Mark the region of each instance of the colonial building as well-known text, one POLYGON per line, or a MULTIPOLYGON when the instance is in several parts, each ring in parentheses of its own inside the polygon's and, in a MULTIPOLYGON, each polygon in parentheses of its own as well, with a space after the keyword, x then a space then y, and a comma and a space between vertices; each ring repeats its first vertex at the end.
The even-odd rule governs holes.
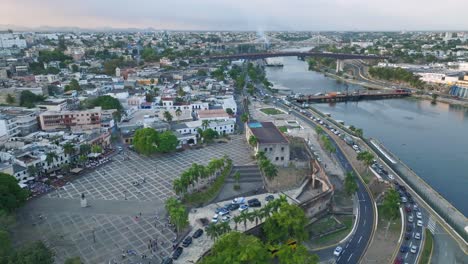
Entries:
POLYGON ((247 124, 246 129, 246 137, 249 141, 250 136, 254 136, 258 142, 254 148, 256 154, 261 151, 265 153, 266 157, 274 164, 280 166, 288 166, 290 158, 290 153, 289 142, 279 129, 271 122, 252 122, 247 124))

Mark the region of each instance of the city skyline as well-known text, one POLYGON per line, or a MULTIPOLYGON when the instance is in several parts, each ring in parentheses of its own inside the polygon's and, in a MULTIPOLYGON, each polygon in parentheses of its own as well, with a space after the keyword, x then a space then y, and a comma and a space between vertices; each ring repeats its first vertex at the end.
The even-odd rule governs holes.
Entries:
POLYGON ((468 30, 468 20, 462 12, 468 8, 468 2, 460 0, 447 0, 442 7, 438 1, 428 1, 418 0, 412 1, 394 0, 389 7, 387 2, 363 0, 350 0, 314 1, 294 0, 278 3, 263 0, 228 2, 222 2, 211 0, 204 0, 193 3, 182 0, 168 2, 144 0, 132 1, 121 0, 113 1, 107 0, 95 1, 85 0, 74 6, 70 1, 47 0, 39 2, 28 0, 19 1, 3 0, 4 4, 0 12, 0 25, 13 25, 21 27, 77 27, 89 29, 108 28, 148 28, 172 30, 228 30, 271 31, 280 30, 303 31, 372 31, 376 30, 389 31, 412 30, 468 30))

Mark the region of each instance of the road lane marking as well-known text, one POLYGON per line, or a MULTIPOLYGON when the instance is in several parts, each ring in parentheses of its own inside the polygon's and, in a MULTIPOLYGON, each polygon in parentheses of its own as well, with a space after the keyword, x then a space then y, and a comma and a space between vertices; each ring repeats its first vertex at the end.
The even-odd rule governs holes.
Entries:
POLYGON ((362 238, 362 237, 361 235, 358 241, 358 245, 359 244, 362 238))
POLYGON ((347 262, 349 262, 353 254, 352 252, 348 258, 347 262))
POLYGON ((365 208, 365 213, 367 210, 367 206, 365 206, 364 210, 365 208))

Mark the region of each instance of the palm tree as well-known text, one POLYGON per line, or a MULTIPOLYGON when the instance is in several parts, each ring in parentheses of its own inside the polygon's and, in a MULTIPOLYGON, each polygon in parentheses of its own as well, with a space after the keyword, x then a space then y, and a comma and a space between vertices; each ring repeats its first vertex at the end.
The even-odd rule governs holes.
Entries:
POLYGON ((63 145, 64 154, 67 155, 71 155, 75 154, 75 146, 69 142, 67 142, 67 143, 63 145))
POLYGON ((210 121, 211 120, 203 120, 202 123, 203 130, 206 130, 208 128, 210 121))
POLYGON ((257 151, 256 158, 258 160, 260 160, 267 159, 265 153, 266 152, 260 151, 258 153, 257 151))
POLYGON ((246 210, 242 211, 240 215, 239 215, 242 222, 243 220, 244 226, 244 230, 246 230, 247 226, 247 221, 249 220, 249 216, 247 212, 245 211, 246 210))
POLYGON ((264 169, 265 176, 270 180, 274 179, 278 174, 278 170, 275 165, 271 164, 273 163, 268 163, 270 164, 265 168, 264 169))
POLYGON ((229 222, 222 222, 218 224, 217 223, 218 228, 217 226, 218 236, 222 236, 222 235, 231 231, 231 226, 230 228, 229 222))
POLYGON ((178 195, 184 194, 187 190, 187 186, 184 186, 183 181, 179 178, 175 179, 174 178, 173 184, 173 188, 174 192, 178 195))
POLYGON ((80 155, 78 159, 79 164, 81 164, 83 166, 87 160, 88 159, 86 155, 80 155))
POLYGON ((258 141, 256 137, 253 135, 252 134, 249 138, 248 142, 250 146, 251 145, 252 147, 256 147, 258 141))
POLYGON ((241 116, 241 120, 244 124, 245 123, 249 120, 249 117, 247 113, 243 113, 241 116))
POLYGON ((163 114, 163 115, 167 122, 171 122, 173 118, 170 112, 169 111, 165 111, 163 114))
POLYGON ((237 232, 238 226, 238 225, 241 221, 242 223, 242 218, 239 214, 237 217, 236 215, 233 219, 233 220, 235 224, 235 229, 237 232))
POLYGON ((216 224, 212 224, 208 225, 205 229, 206 232, 208 237, 209 237, 213 240, 217 240, 216 239, 218 236, 218 228, 216 224))
POLYGON ((368 151, 363 151, 365 152, 361 152, 357 155, 357 159, 363 162, 366 166, 366 170, 368 171, 370 165, 372 165, 374 160, 374 156, 368 151))
POLYGON ((57 154, 54 152, 50 152, 46 154, 46 161, 48 165, 51 165, 55 159, 56 160, 58 158, 57 154))

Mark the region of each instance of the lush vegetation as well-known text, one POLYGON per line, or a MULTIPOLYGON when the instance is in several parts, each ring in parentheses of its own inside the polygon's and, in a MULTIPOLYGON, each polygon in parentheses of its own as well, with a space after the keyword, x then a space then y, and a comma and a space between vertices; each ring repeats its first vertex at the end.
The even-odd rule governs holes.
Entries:
POLYGON ((114 113, 114 118, 118 121, 120 121, 123 113, 124 113, 124 109, 119 100, 110 96, 104 95, 106 96, 100 96, 94 99, 89 99, 84 102, 86 108, 93 108, 99 106, 104 110, 114 109, 118 110, 114 113))
POLYGON ((260 151, 256 154, 256 158, 259 165, 260 169, 263 173, 269 180, 273 180, 278 174, 278 170, 276 166, 267 158, 264 152, 260 151))
POLYGON ((73 58, 64 54, 63 52, 57 49, 56 49, 52 51, 42 50, 44 51, 39 51, 39 55, 38 60, 40 63, 47 63, 53 61, 58 61, 63 62, 68 61, 72 61, 73 58))
POLYGON ((141 154, 145 155, 149 155, 157 153, 166 153, 171 152, 175 150, 178 144, 178 139, 171 131, 159 132, 152 128, 142 128, 137 130, 136 130, 133 141, 133 145, 136 151, 141 154))
POLYGON ((318 262, 318 257, 315 255, 311 255, 301 243, 307 238, 307 232, 305 232, 305 227, 307 219, 303 211, 298 206, 288 204, 285 195, 278 198, 270 202, 261 209, 250 211, 244 211, 239 215, 233 218, 235 225, 235 230, 238 230, 238 224, 243 223, 245 231, 247 228, 247 222, 254 222, 257 224, 264 219, 263 231, 267 240, 263 242, 253 236, 231 231, 227 223, 212 224, 207 227, 207 235, 216 241, 210 254, 203 259, 201 263, 268 263, 276 258, 279 263, 293 264, 298 263, 314 264, 318 262))
POLYGON ((18 184, 16 178, 8 174, 0 173, 0 212, 11 213, 16 209, 22 205, 23 205, 29 195, 28 191, 21 189, 18 184))
POLYGON ((28 90, 24 90, 26 91, 22 91, 20 95, 20 106, 31 108, 35 107, 38 102, 41 102, 45 100, 45 97, 40 95, 37 95, 28 90))
POLYGON ((431 232, 427 229, 425 229, 424 232, 424 245, 423 249, 419 249, 422 250, 422 251, 420 259, 418 263, 420 264, 424 264, 429 263, 430 260, 432 255, 433 245, 433 236, 431 232))
POLYGON ((325 150, 326 150, 331 153, 337 152, 335 147, 328 136, 327 135, 323 135, 320 137, 323 143, 325 150))
POLYGON ((177 232, 178 233, 184 228, 188 226, 189 225, 187 208, 178 200, 174 198, 168 198, 170 199, 166 200, 165 208, 169 215, 170 222, 174 225, 176 226, 177 232))
POLYGON ((396 219, 399 215, 399 211, 400 199, 399 195, 396 190, 392 189, 389 189, 385 195, 384 198, 382 205, 381 205, 383 216, 389 219, 396 219))
POLYGON ((419 76, 413 74, 413 73, 401 68, 374 67, 369 68, 369 73, 372 77, 390 81, 400 81, 405 82, 416 88, 423 88, 424 82, 419 79, 419 76))
POLYGON ((364 152, 360 152, 357 156, 357 160, 362 161, 366 166, 368 170, 368 168, 369 166, 373 164, 374 160, 374 155, 368 151, 362 151, 364 152))
POLYGON ((349 128, 354 134, 355 135, 362 138, 363 136, 363 130, 361 128, 357 128, 353 126, 350 126, 349 128))
POLYGON ((81 90, 81 88, 77 80, 76 79, 72 79, 68 85, 65 85, 64 91, 68 91, 72 90, 79 91, 81 90))
POLYGON ((332 69, 336 67, 336 63, 335 59, 323 57, 323 58, 316 57, 318 58, 309 58, 307 62, 308 62, 309 68, 311 70, 319 70, 322 68, 330 68, 332 69))
POLYGON ((352 195, 353 194, 358 190, 358 186, 356 182, 356 177, 355 177, 353 172, 347 172, 345 178, 344 185, 345 191, 348 195, 352 195))
POLYGON ((211 251, 212 252, 199 263, 204 264, 234 263, 268 263, 270 256, 266 248, 260 240, 254 236, 236 232, 229 232, 220 238, 214 245, 211 251))

